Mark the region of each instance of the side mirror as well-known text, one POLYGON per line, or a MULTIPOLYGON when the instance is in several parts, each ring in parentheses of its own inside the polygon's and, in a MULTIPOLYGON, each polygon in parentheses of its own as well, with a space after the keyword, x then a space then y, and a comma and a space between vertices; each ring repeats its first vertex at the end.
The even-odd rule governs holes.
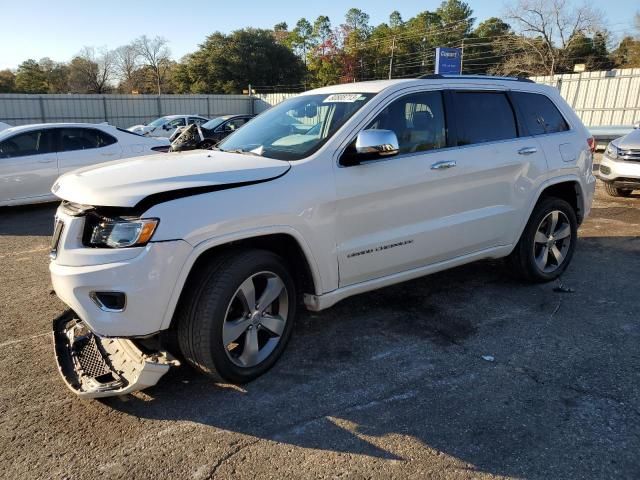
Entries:
POLYGON ((383 157, 392 156, 399 153, 399 144, 396 133, 390 130, 374 129, 360 131, 355 141, 344 153, 341 159, 341 164, 347 166, 359 164, 364 161, 373 160, 383 157))
POLYGON ((635 123, 634 122, 633 128, 636 129, 640 129, 640 121, 639 121, 635 123))

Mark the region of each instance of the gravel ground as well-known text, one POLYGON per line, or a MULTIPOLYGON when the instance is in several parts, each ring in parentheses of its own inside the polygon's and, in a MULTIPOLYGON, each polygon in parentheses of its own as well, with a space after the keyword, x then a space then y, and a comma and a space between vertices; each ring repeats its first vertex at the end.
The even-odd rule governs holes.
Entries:
POLYGON ((155 387, 130 397, 103 401, 81 401, 64 388, 54 363, 49 332, 51 320, 65 309, 52 294, 47 269, 47 249, 55 205, 0 210, 0 477, 11 478, 281 478, 285 477, 348 478, 640 478, 640 296, 638 290, 640 259, 640 194, 626 200, 607 197, 599 186, 591 218, 583 226, 576 256, 561 281, 572 293, 558 291, 558 283, 531 286, 514 282, 506 275, 501 262, 481 262, 350 299, 321 314, 303 313, 285 356, 269 374, 244 387, 215 384, 185 367, 173 370, 155 387))

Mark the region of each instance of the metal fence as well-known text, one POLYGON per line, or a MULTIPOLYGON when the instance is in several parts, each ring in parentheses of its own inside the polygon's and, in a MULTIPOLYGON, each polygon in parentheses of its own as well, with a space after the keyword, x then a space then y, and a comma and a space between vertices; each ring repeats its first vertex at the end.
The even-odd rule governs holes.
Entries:
POLYGON ((253 108, 256 113, 267 108, 269 99, 251 99, 245 95, 78 95, 57 94, 48 95, 2 94, 0 98, 0 121, 15 125, 56 122, 82 122, 95 123, 106 122, 124 128, 137 124, 145 124, 157 117, 170 114, 197 114, 207 117, 212 117, 224 114, 251 113, 253 108))
POLYGON ((640 121, 640 68, 633 69, 622 69, 607 71, 587 72, 576 74, 566 74, 550 76, 531 77, 536 82, 554 86, 558 88, 562 96, 573 108, 581 118, 585 125, 592 126, 631 125, 636 121, 640 121))

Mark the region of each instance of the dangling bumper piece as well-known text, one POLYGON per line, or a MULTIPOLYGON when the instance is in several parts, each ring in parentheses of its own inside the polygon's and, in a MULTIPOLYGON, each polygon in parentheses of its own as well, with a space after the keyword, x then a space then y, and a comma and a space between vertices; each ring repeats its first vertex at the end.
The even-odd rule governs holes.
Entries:
POLYGON ((59 370, 67 386, 78 396, 86 398, 94 398, 124 395, 155 385, 170 367, 180 365, 168 352, 143 352, 132 340, 121 338, 102 338, 92 333, 73 311, 69 310, 53 321, 54 350, 59 370))

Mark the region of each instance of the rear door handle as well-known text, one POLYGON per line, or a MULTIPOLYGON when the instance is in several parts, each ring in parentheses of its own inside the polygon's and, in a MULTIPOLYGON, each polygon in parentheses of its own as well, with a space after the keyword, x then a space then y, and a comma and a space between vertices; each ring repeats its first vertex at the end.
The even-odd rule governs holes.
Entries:
POLYGON ((37 161, 39 162, 37 163, 46 164, 52 163, 56 160, 52 159, 41 159, 37 161))
POLYGON ((457 165, 456 161, 441 161, 439 162, 434 163, 431 165, 431 169, 434 170, 446 169, 454 167, 457 165))
POLYGON ((519 150, 518 149, 518 154, 523 155, 528 155, 533 154, 537 152, 537 148, 535 147, 524 147, 519 150))

